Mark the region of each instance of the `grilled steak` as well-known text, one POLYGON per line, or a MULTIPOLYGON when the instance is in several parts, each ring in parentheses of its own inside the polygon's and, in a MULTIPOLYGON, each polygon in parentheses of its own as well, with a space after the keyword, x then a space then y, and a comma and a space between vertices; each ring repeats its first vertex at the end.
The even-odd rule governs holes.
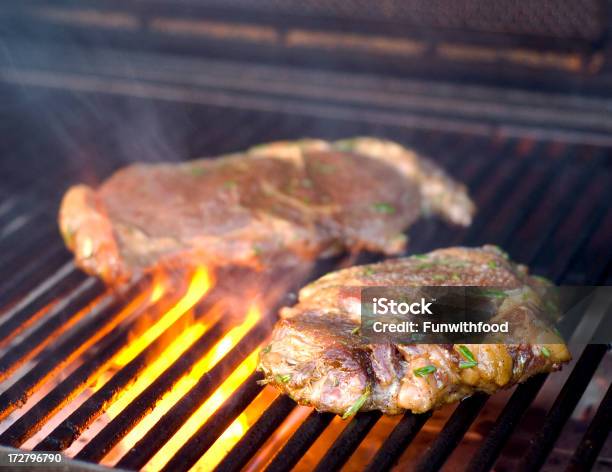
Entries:
MULTIPOLYGON (((360 322, 360 286, 401 286, 470 285, 529 289, 543 297, 549 284, 541 278, 530 276, 526 267, 509 261, 504 253, 493 245, 480 248, 451 248, 434 251, 425 255, 386 261, 378 264, 354 267, 328 274, 302 289, 296 306, 281 310, 281 319, 273 330, 271 343, 260 352, 260 369, 265 373, 265 381, 274 385, 300 403, 319 409, 349 416, 359 410, 380 410, 391 415, 407 410, 420 413, 463 398, 477 391, 491 393, 517 384, 538 373, 557 370, 571 357, 562 340, 554 344, 484 344, 462 345, 415 344, 403 345, 394 343, 366 344, 356 330, 360 322), (466 364, 466 355, 474 358, 470 364, 466 364)), ((522 300, 512 307, 514 313, 521 313, 527 327, 533 319, 529 302, 522 300)), ((511 310, 503 303, 498 311, 511 310)))
POLYGON ((404 249, 406 239, 402 232, 422 214, 435 213, 458 225, 469 225, 474 208, 463 186, 455 182, 433 163, 394 143, 370 138, 358 138, 333 143, 317 140, 274 143, 255 147, 244 153, 177 164, 136 164, 120 170, 95 190, 83 185, 72 187, 64 197, 59 216, 60 229, 67 245, 75 254, 77 264, 87 272, 98 275, 108 282, 121 280, 160 264, 184 266, 206 264, 214 266, 239 265, 266 267, 283 265, 349 250, 366 249, 394 255, 404 249))

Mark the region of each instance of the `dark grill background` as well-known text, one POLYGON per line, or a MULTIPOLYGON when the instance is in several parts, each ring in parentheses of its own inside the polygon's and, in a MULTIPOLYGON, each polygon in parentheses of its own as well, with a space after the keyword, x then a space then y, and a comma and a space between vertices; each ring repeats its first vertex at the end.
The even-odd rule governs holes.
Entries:
MULTIPOLYGON (((137 291, 136 287, 124 297, 106 295, 100 283, 75 269, 55 227, 59 199, 67 187, 78 182, 96 184, 130 161, 175 161, 236 151, 261 142, 309 136, 334 139, 361 134, 393 139, 432 157, 471 189, 479 210, 473 226, 463 231, 434 220, 422 220, 410 229, 410 254, 451 245, 499 244, 515 259, 561 284, 608 284, 612 283, 611 121, 607 52, 593 16, 583 32, 569 25, 561 14, 556 28, 540 30, 535 36, 571 36, 579 39, 568 43, 516 36, 490 39, 513 47, 520 44, 578 55, 583 66, 600 54, 599 73, 585 74, 586 69, 514 64, 510 78, 502 73, 511 63, 482 64, 478 68, 428 60, 427 51, 421 67, 406 75, 422 59, 368 50, 338 57, 321 45, 300 50, 234 39, 203 39, 200 33, 180 37, 142 30, 117 32, 123 20, 85 25, 33 19, 21 6, 7 9, 0 20, 3 34, 0 74, 0 383, 0 419, 14 411, 50 377, 61 378, 61 369, 75 352, 84 349, 82 365, 9 427, 0 420, 0 445, 19 447, 50 419, 69 397, 84 390, 101 363, 128 340, 129 324, 100 338, 95 338, 137 291), (82 323, 61 332, 87 306, 82 323), (55 299, 57 303, 46 313, 39 311, 55 299)), ((376 413, 359 414, 336 436, 330 432, 339 420, 313 411, 267 466, 282 471, 295 464, 303 468, 336 469, 346 462, 349 470, 387 470, 398 458, 420 470, 459 469, 485 470, 496 463, 497 470, 582 467, 610 468, 612 445, 606 441, 610 423, 610 358, 604 345, 575 346, 575 362, 559 374, 537 377, 510 392, 490 398, 481 394, 432 414, 388 419, 376 413), (315 454, 309 447, 327 436, 332 439, 315 454)), ((261 322, 118 463, 128 469, 142 466, 239 362, 267 336, 270 326, 261 322)), ((206 352, 226 327, 217 324, 165 372, 81 451, 76 458, 96 463, 129 432, 186 369, 206 352)), ((136 365, 127 365, 35 447, 46 450, 64 450, 105 407, 103 401, 159 354, 152 346, 136 365)), ((227 401, 170 461, 167 470, 187 470, 260 392, 255 373, 227 401)), ((296 404, 279 396, 220 465, 221 470, 235 470, 254 457, 296 404)), ((107 20, 112 9, 135 14, 166 14, 172 8, 163 2, 88 2, 85 6, 100 8, 107 20)), ((327 31, 331 27, 315 2, 300 27, 314 26, 327 31)), ((245 17, 229 15, 219 7, 201 20, 241 22, 245 17)), ((466 44, 486 44, 485 37, 457 31, 443 40, 459 35, 466 44)), ((320 263, 311 278, 332 269, 338 260, 320 263)), ((164 334, 160 344, 176 336, 185 325, 177 324, 164 334)), ((587 1, 581 12, 604 5, 587 1)), ((377 259, 373 255, 363 255, 358 263, 377 259)), ((373 25, 367 34, 381 34, 373 25)), ((261 24, 275 23, 264 15, 261 24)), ((60 5, 78 9, 72 1, 60 5)), ((206 311, 206 299, 196 311, 206 311)), ((262 11, 274 2, 260 4, 262 11)))

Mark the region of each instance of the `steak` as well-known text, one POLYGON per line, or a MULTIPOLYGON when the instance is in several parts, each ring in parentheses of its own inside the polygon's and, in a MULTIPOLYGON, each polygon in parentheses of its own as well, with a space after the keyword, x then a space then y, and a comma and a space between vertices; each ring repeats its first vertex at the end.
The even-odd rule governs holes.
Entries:
MULTIPOLYGON (((390 342, 369 345, 359 334, 361 286, 484 286, 526 290, 546 300, 550 283, 541 278, 529 275, 526 267, 509 261, 506 254, 494 245, 480 248, 447 248, 412 257, 390 260, 376 264, 353 267, 328 274, 302 289, 296 306, 281 309, 281 317, 274 329, 270 344, 261 350, 259 367, 265 374, 264 382, 272 384, 301 404, 313 406, 317 409, 349 416, 360 410, 380 410, 388 414, 397 414, 406 410, 421 413, 461 399, 477 391, 489 393, 515 385, 538 373, 554 371, 570 360, 570 353, 561 339, 554 335, 554 344, 401 344, 390 342)), ((520 314, 527 330, 534 322, 533 307, 529 299, 520 296, 520 302, 510 307, 502 303, 496 316, 505 311, 520 314)))
POLYGON ((119 170, 96 189, 81 184, 70 188, 61 203, 59 225, 67 247, 74 252, 77 265, 109 282, 122 281, 157 266, 227 266, 276 267, 335 254, 343 250, 367 250, 396 254, 404 250, 407 241, 403 233, 421 214, 436 214, 457 225, 470 225, 474 207, 462 185, 454 181, 432 162, 395 143, 371 138, 357 138, 334 142, 311 140, 272 143, 255 147, 243 153, 173 164, 135 164, 119 170))

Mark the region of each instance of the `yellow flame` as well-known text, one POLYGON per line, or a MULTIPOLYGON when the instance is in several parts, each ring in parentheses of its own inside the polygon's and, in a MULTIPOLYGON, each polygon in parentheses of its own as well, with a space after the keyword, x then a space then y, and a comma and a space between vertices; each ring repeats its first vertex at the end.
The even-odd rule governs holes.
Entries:
MULTIPOLYGON (((193 421, 193 432, 188 432, 190 437, 223 402, 228 397, 251 375, 257 366, 258 360, 259 349, 255 349, 249 356, 218 389, 208 401, 204 403, 188 421, 187 426, 189 421, 193 421)), ((246 432, 249 426, 247 419, 246 414, 242 413, 228 427, 224 432, 197 462, 191 470, 204 471, 212 470, 225 456, 246 432)))
MULTIPOLYGON (((257 365, 258 349, 248 356, 183 425, 154 457, 145 465, 144 470, 153 471, 161 469, 167 462, 209 417, 242 383, 253 371, 257 365)), ((257 322, 262 317, 259 309, 253 306, 249 310, 243 322, 228 332, 194 367, 191 372, 180 380, 172 391, 163 401, 166 405, 158 405, 167 411, 174 403, 194 386, 204 373, 211 369, 224 355, 232 349, 257 322)), ((242 414, 217 441, 209 451, 202 457, 207 457, 216 464, 221 460, 227 448, 231 448, 244 433, 247 427, 246 418, 242 414)))
MULTIPOLYGON (((114 363, 119 366, 123 366, 130 362, 135 357, 185 313, 194 307, 197 302, 209 291, 212 284, 211 278, 208 269, 201 267, 195 270, 186 293, 167 313, 141 335, 118 353, 114 359, 114 363)), ((165 290, 164 283, 155 283, 150 300, 154 302, 162 296, 165 290)))
POLYGON ((106 414, 112 419, 114 418, 129 404, 149 385, 156 379, 158 375, 171 365, 205 332, 206 328, 205 324, 197 324, 188 328, 175 339, 161 354, 157 359, 144 369, 135 383, 122 392, 121 396, 107 408, 106 414))
MULTIPOLYGON (((194 273, 185 295, 154 324, 141 335, 118 353, 113 360, 114 365, 121 367, 125 365, 133 359, 169 327, 181 316, 194 307, 197 302, 207 293, 211 285, 211 281, 207 268, 198 268, 194 273)), ((114 418, 164 370, 168 367, 205 332, 207 326, 202 323, 197 323, 184 331, 159 355, 157 359, 147 366, 139 376, 137 381, 121 393, 118 399, 110 405, 106 413, 110 418, 114 418)), ((152 292, 159 291, 156 285, 152 292)))
POLYGON ((161 299, 161 298, 164 294, 166 289, 165 283, 161 281, 156 281, 154 284, 153 289, 151 293, 150 300, 151 303, 154 303, 161 299))

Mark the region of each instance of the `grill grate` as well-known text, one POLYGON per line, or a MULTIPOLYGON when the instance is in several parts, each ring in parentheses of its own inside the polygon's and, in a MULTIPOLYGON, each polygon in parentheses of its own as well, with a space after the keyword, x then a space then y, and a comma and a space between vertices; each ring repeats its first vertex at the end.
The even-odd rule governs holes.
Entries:
MULTIPOLYGON (((56 419, 58 414, 100 377, 116 354, 163 315, 182 295, 177 293, 151 304, 139 303, 150 286, 150 280, 136 282, 121 295, 106 291, 102 285, 75 269, 55 232, 53 219, 64 184, 40 183, 12 161, 0 163, 1 191, 8 199, 0 207, 0 247, 11 251, 0 253, 0 273, 8 276, 0 282, 0 374, 0 444, 17 448, 33 441, 34 450, 63 451, 73 446, 161 354, 164 348, 195 321, 206 320, 211 325, 191 345, 86 442, 74 458, 90 462, 101 462, 203 358, 233 325, 228 312, 213 310, 215 297, 209 293, 192 313, 186 312, 70 411, 56 419), (54 378, 59 381, 47 392, 40 389, 54 378), (41 199, 35 195, 44 195, 45 207, 34 209, 41 199), (21 224, 10 224, 26 214, 29 218, 21 224)), ((561 283, 575 281, 585 284, 610 283, 611 253, 600 233, 610 226, 609 149, 520 138, 500 139, 432 131, 418 132, 388 126, 318 120, 287 114, 208 110, 204 115, 217 123, 206 136, 183 137, 188 142, 197 142, 209 155, 271 139, 325 133, 348 135, 374 133, 408 143, 439 160, 452 174, 469 185, 481 211, 471 229, 460 231, 433 220, 419 222, 411 231, 410 252, 422 252, 446 245, 499 243, 515 258, 561 283), (583 260, 596 261, 596 270, 585 271, 583 260)), ((239 365, 263 342, 273 326, 265 316, 250 329, 118 458, 117 467, 138 470, 151 460, 239 365)), ((549 411, 521 464, 521 470, 535 470, 544 464, 606 353, 606 346, 588 345, 580 357, 549 411)), ((189 470, 265 389, 257 384, 258 374, 252 372, 170 456, 163 470, 189 470)), ((543 374, 516 388, 481 441, 467 470, 488 470, 500 459, 513 435, 520 429, 521 419, 548 380, 543 374)), ((217 466, 217 471, 239 470, 255 458, 291 415, 301 410, 291 399, 274 396, 217 466)), ((493 399, 477 394, 456 407, 417 464, 417 470, 436 470, 449 463, 464 437, 493 399)), ((373 431, 385 420, 376 412, 356 415, 322 451, 310 457, 318 470, 336 470, 355 459, 373 431)), ((370 471, 388 470, 409 450, 432 419, 431 414, 417 415, 407 413, 387 429, 384 441, 358 466, 370 471)), ((266 465, 268 470, 287 470, 309 457, 311 446, 335 424, 333 414, 310 412, 266 465)), ((610 394, 609 390, 568 464, 575 469, 594 464, 609 431, 610 394)), ((50 173, 52 182, 77 181, 91 161, 50 173)), ((94 171, 104 176, 123 162, 110 160, 94 171)), ((32 161, 32 168, 49 169, 45 160, 26 153, 32 161)), ((320 263, 311 277, 327 272, 337 261, 320 263)), ((359 262, 374 260, 372 255, 360 255, 359 262)), ((41 143, 32 143, 31 150, 40 149, 41 143)))

